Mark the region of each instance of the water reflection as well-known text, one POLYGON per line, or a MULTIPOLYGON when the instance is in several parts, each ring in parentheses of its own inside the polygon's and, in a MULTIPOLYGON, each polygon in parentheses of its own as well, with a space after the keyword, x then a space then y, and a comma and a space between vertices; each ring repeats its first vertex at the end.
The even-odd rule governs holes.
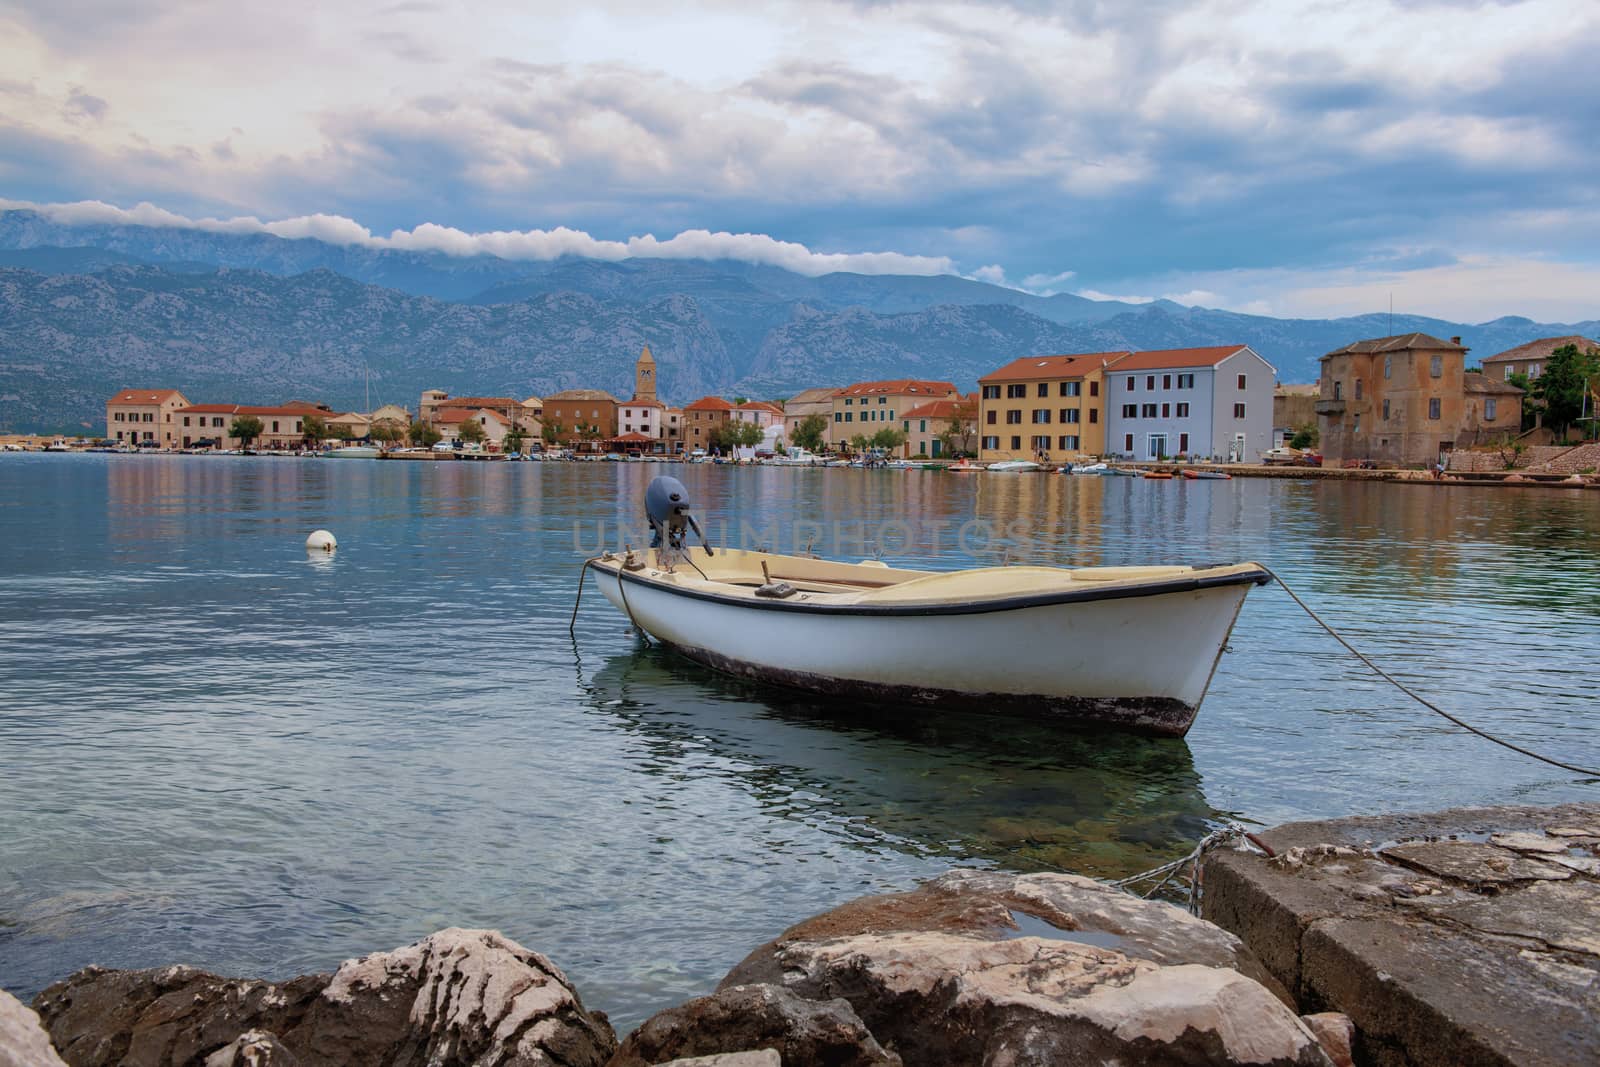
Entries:
POLYGON ((654 646, 606 660, 583 684, 591 706, 656 747, 659 775, 703 772, 709 756, 769 814, 849 828, 852 836, 919 855, 986 862, 1018 869, 1071 869, 1098 877, 1133 874, 1185 853, 1219 814, 1206 803, 1188 746, 1181 740, 1072 730, 1021 720, 852 705, 761 687, 712 672, 654 646))

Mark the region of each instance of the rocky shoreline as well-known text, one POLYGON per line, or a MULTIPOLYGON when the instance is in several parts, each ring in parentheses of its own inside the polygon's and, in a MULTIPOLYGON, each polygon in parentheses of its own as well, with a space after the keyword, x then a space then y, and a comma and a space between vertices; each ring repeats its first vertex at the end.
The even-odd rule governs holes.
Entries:
POLYGON ((133 972, 89 967, 41 992, 30 1009, 0 991, 0 1067, 285 1067, 318 1064, 388 1067, 642 1067, 665 1064, 737 1067, 1113 1064, 1571 1063, 1600 1058, 1600 859, 1600 806, 1492 809, 1285 826, 1259 835, 1275 853, 1213 852, 1204 871, 1206 920, 1077 875, 953 871, 911 891, 863 898, 805 920, 749 954, 708 994, 659 1012, 622 1039, 551 960, 491 930, 446 929, 403 948, 346 961, 334 971, 278 982, 225 978, 180 965, 133 972))

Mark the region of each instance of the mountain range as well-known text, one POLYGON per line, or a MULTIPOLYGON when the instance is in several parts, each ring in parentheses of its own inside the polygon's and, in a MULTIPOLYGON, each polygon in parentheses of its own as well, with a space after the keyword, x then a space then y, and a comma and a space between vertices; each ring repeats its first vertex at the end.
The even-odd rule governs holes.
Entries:
POLYGON ((1415 330, 1452 337, 1485 356, 1539 337, 1600 332, 1600 321, 1544 324, 1513 316, 1473 325, 1417 316, 1379 314, 1327 320, 1279 319, 1159 302, 1138 304, 1030 294, 955 276, 806 275, 743 262, 653 259, 524 261, 330 244, 316 240, 166 227, 61 224, 31 210, 0 211, 0 429, 46 431, 101 426, 105 398, 124 387, 178 386, 193 402, 321 400, 343 410, 386 401, 415 406, 421 389, 518 397, 586 385, 628 396, 639 349, 651 345, 663 398, 681 404, 708 393, 780 398, 807 387, 890 377, 934 377, 971 390, 979 376, 1019 355, 1247 343, 1277 367, 1281 381, 1314 381, 1318 356, 1353 340, 1415 330))

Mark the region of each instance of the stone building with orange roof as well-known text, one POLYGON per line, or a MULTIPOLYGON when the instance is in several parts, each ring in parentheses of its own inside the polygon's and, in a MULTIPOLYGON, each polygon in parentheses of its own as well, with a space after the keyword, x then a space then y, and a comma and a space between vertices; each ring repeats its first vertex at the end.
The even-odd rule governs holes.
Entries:
POLYGON ((929 401, 902 413, 902 428, 907 438, 901 453, 906 457, 945 458, 955 452, 975 451, 980 439, 978 432, 979 397, 975 392, 955 399, 942 399, 929 401))
POLYGON ((156 447, 168 448, 179 447, 177 428, 172 417, 177 410, 189 406, 189 402, 179 390, 170 388, 144 389, 122 389, 106 402, 106 439, 137 446, 140 442, 156 442, 156 447))
POLYGON ((960 398, 959 390, 950 382, 913 379, 858 382, 837 391, 830 401, 830 420, 824 439, 835 448, 846 446, 858 435, 871 437, 881 430, 889 428, 899 429, 902 414, 930 400, 960 398))
POLYGON ((708 451, 712 448, 716 431, 733 418, 734 405, 720 397, 706 396, 683 407, 683 445, 686 450, 704 449, 708 451))

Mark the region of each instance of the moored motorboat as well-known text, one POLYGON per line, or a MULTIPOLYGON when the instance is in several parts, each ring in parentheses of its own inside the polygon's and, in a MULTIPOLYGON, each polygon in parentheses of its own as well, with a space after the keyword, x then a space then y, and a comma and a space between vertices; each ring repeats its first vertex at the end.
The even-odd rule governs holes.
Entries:
POLYGON ((948 472, 959 473, 980 472, 986 469, 984 465, 972 462, 970 459, 963 459, 952 464, 945 468, 948 472))
POLYGON ((1072 568, 1005 566, 946 572, 892 568, 876 562, 849 563, 750 551, 682 547, 684 511, 657 525, 664 548, 593 558, 584 563, 605 595, 638 629, 694 661, 745 678, 856 699, 1010 712, 1183 735, 1193 721, 1247 591, 1271 577, 1259 564, 1072 568))
POLYGON ((1186 480, 1231 480, 1232 476, 1225 472, 1206 470, 1185 469, 1181 473, 1186 480))
POLYGON ((1038 471, 1041 465, 1037 462, 1026 460, 1008 460, 991 463, 986 470, 992 473, 1022 473, 1038 471))
POLYGON ((355 445, 331 449, 321 454, 323 458, 360 459, 370 459, 379 458, 382 450, 376 446, 355 445))
POLYGON ((1174 476, 1170 471, 1161 471, 1149 470, 1143 472, 1142 476, 1146 479, 1155 480, 1172 480, 1174 476))

